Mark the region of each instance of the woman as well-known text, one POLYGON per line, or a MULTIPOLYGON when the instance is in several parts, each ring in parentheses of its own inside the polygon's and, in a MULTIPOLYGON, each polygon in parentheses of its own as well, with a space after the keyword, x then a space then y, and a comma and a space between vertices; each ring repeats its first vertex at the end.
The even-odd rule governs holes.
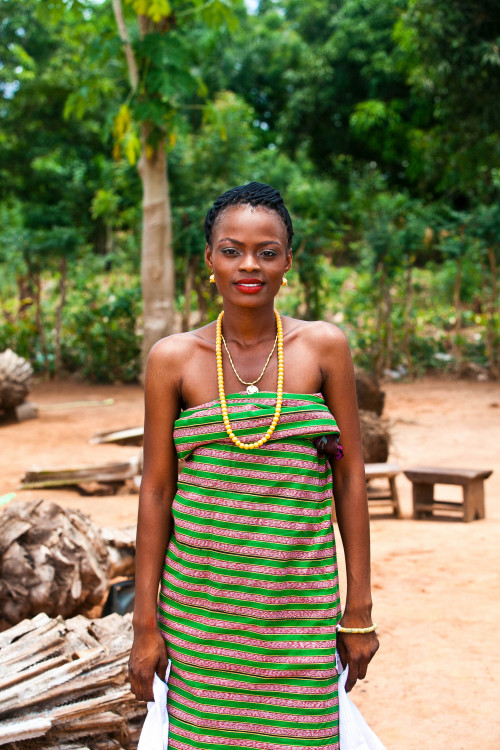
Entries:
POLYGON ((371 618, 368 512, 352 362, 344 333, 331 324, 282 318, 274 311, 275 299, 292 264, 292 222, 279 193, 267 185, 252 183, 228 191, 218 199, 205 220, 207 265, 223 299, 223 318, 200 329, 162 339, 151 351, 147 367, 145 397, 144 468, 139 506, 134 641, 130 661, 131 686, 138 699, 151 701, 154 671, 164 679, 168 657, 171 661, 169 683, 170 748, 228 748, 338 748, 336 647, 343 665, 349 665, 348 690, 364 675, 378 645, 371 618), (334 539, 331 517, 332 490, 346 557, 347 579, 346 603, 341 621, 334 539), (178 455, 187 461, 181 477, 177 480, 178 455), (362 632, 335 632, 340 627, 362 632), (339 442, 339 427, 342 433, 343 459, 339 442), (162 579, 159 604, 157 600, 160 575, 162 579))

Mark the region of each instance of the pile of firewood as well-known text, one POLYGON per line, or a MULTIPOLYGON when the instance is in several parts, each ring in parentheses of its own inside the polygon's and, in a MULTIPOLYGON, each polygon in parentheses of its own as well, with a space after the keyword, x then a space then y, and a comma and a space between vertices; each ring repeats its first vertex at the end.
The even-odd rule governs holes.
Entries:
POLYGON ((52 619, 45 614, 40 614, 31 620, 26 620, 0 634, 0 745, 7 750, 130 750, 136 748, 147 705, 136 700, 130 690, 127 675, 127 663, 132 642, 131 615, 120 616, 116 614, 100 619, 89 620, 80 615, 66 621, 60 616, 52 619))
POLYGON ((102 529, 80 511, 61 507, 47 500, 36 500, 31 502, 15 501, 2 510, 0 529, 0 628, 18 623, 41 612, 54 616, 70 617, 76 614, 97 615, 104 602, 112 579, 122 576, 133 576, 135 567, 135 528, 120 530, 110 528, 102 529))
POLYGON ((386 394, 381 390, 380 385, 375 377, 355 366, 356 389, 359 411, 364 464, 375 463, 385 463, 388 459, 390 443, 390 434, 387 422, 381 418, 386 394))

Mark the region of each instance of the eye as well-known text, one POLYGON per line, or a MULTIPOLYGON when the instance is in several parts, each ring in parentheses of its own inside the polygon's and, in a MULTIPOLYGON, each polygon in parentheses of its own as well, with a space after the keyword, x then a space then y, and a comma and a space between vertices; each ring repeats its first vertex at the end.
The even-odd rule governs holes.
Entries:
POLYGON ((261 252, 261 255, 266 258, 273 258, 277 256, 277 252, 271 249, 266 249, 261 252))
POLYGON ((223 247, 222 249, 221 247, 221 252, 225 255, 233 256, 238 254, 238 250, 234 248, 230 247, 223 247))

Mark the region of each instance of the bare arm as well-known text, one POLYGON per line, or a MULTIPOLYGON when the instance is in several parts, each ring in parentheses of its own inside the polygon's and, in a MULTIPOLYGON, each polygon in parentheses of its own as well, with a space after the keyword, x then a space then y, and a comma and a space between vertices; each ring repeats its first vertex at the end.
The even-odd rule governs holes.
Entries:
POLYGON ((165 643, 157 624, 157 598, 163 563, 171 532, 171 507, 177 485, 177 459, 173 439, 173 427, 181 406, 174 374, 178 371, 176 366, 175 341, 167 339, 158 343, 152 350, 148 359, 145 388, 144 463, 139 503, 136 550, 136 592, 133 618, 134 640, 129 663, 131 687, 137 698, 146 701, 153 700, 152 684, 155 671, 164 680, 168 660, 165 643))
MULTIPOLYGON (((340 428, 344 457, 339 462, 334 458, 336 447, 335 441, 330 437, 325 452, 329 455, 333 471, 333 487, 337 520, 344 548, 347 579, 346 599, 342 622, 345 627, 369 627, 372 623, 371 615, 370 548, 369 521, 365 477, 353 366, 347 339, 337 328, 325 325, 321 361, 323 380, 323 395, 340 428)), ((349 664, 349 675, 346 687, 349 691, 357 680, 365 677, 368 664, 378 648, 378 641, 374 633, 364 635, 356 634, 339 634, 338 641, 339 654, 343 665, 349 664)))

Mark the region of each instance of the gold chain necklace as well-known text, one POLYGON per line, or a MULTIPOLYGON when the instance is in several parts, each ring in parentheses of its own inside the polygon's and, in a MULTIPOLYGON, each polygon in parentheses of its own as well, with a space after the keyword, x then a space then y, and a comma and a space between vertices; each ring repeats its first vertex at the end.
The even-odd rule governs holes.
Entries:
POLYGON ((283 347, 283 330, 280 316, 276 308, 274 311, 276 320, 277 330, 278 366, 277 392, 275 413, 271 424, 264 437, 253 443, 243 443, 233 432, 229 419, 224 387, 222 355, 222 319, 224 314, 223 310, 218 316, 216 328, 216 355, 219 397, 224 425, 227 433, 231 440, 237 447, 249 450, 260 447, 266 443, 271 437, 278 423, 281 414, 283 393, 284 368, 283 347))
POLYGON ((258 378, 253 381, 249 382, 245 381, 241 378, 237 372, 225 340, 221 332, 221 339, 229 359, 230 363, 235 374, 239 381, 244 385, 248 386, 246 390, 249 395, 258 392, 259 389, 256 385, 262 378, 274 352, 278 341, 278 334, 277 332, 273 347, 267 359, 263 369, 261 373, 258 378))

